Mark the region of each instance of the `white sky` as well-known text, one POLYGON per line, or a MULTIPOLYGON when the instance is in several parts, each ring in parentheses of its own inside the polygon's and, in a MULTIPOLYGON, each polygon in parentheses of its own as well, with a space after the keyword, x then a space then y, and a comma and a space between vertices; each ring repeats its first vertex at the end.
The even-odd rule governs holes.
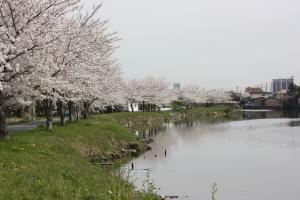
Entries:
MULTIPOLYGON (((203 87, 210 88, 232 88, 263 84, 274 78, 295 76, 297 83, 300 78, 300 0, 294 0, 104 0, 102 9, 99 14, 101 18, 110 20, 109 27, 111 31, 117 31, 122 40, 118 43, 120 47, 116 55, 127 78, 140 78, 150 75, 160 76, 171 82, 196 83, 203 87)), ((98 0, 83 0, 87 7, 102 2, 98 0)))

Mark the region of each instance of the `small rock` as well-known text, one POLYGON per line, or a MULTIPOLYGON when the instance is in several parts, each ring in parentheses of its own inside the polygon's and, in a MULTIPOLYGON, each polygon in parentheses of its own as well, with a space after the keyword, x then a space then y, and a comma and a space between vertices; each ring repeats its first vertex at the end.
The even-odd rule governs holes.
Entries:
POLYGON ((180 197, 176 196, 162 196, 162 199, 164 200, 177 199, 180 197))
POLYGON ((109 161, 110 159, 108 157, 102 156, 101 157, 101 161, 109 161))
POLYGON ((112 165, 112 163, 106 162, 102 162, 101 165, 103 166, 107 166, 112 165))
POLYGON ((150 146, 146 145, 145 146, 145 150, 147 151, 151 151, 152 149, 150 146))

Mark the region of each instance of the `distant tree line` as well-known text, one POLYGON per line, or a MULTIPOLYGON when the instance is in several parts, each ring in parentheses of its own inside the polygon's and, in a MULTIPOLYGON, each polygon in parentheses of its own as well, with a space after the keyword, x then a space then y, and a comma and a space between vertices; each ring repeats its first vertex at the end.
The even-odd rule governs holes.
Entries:
POLYGON ((289 98, 285 99, 283 102, 283 108, 286 109, 295 109, 299 107, 300 90, 300 86, 297 85, 293 83, 291 84, 290 85, 288 89, 288 93, 287 93, 289 98))

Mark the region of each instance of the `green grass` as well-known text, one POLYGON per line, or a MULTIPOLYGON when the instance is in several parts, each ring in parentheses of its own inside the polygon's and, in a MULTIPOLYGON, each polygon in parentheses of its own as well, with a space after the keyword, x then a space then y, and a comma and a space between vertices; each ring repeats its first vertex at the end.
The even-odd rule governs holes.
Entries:
POLYGON ((86 200, 119 199, 144 199, 143 195, 134 192, 132 187, 119 178, 112 178, 111 174, 111 170, 90 162, 88 157, 96 155, 107 155, 111 152, 119 150, 119 147, 124 147, 131 142, 137 142, 136 137, 129 131, 121 126, 109 115, 95 116, 88 120, 83 120, 63 127, 55 126, 53 131, 47 133, 42 127, 35 130, 13 135, 7 140, 0 140, 0 199, 82 199, 86 200))
POLYGON ((192 113, 190 112, 197 113, 213 113, 213 112, 226 114, 227 111, 234 111, 235 109, 230 107, 224 106, 216 106, 214 107, 200 107, 192 109, 185 110, 185 112, 187 112, 192 113))
POLYGON ((123 127, 132 128, 142 126, 155 126, 162 123, 166 120, 170 120, 174 115, 183 116, 189 114, 205 115, 215 113, 221 116, 226 114, 226 108, 197 108, 199 109, 171 112, 141 113, 120 113, 94 116, 87 120, 67 124, 65 127, 55 126, 52 132, 47 132, 44 127, 40 127, 34 130, 11 135, 9 139, 4 140, 0 140, 0 199, 26 199, 30 200, 41 199, 63 199, 96 200, 153 200, 158 198, 152 194, 148 194, 136 192, 130 184, 118 177, 112 176, 112 172, 116 169, 104 167, 97 163, 102 156, 118 155, 121 148, 127 148, 129 144, 138 142, 136 136, 128 129, 123 127))
POLYGON ((112 115, 120 124, 133 130, 138 130, 152 128, 156 127, 160 125, 164 122, 181 120, 187 118, 197 118, 201 117, 218 118, 227 118, 234 119, 240 117, 240 109, 223 106, 217 107, 200 107, 191 109, 163 112, 154 112, 124 113, 116 113, 112 115))

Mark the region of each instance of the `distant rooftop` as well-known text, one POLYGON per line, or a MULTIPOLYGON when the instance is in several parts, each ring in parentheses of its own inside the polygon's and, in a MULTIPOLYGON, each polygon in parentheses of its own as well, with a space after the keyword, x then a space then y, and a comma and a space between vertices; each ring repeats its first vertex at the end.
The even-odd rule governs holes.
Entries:
POLYGON ((253 94, 260 94, 265 92, 260 88, 254 87, 253 87, 247 87, 245 90, 246 93, 253 94))

